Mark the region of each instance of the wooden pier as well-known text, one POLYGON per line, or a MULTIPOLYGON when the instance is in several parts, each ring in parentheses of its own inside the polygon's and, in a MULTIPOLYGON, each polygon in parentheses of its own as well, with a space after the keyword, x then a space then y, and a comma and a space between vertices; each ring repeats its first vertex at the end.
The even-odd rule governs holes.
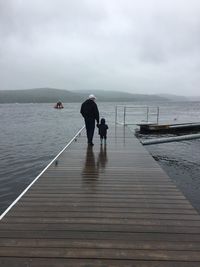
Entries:
POLYGON ((61 154, 9 211, 2 219, 0 225, 0 267, 7 267, 50 267, 54 266, 59 267, 136 267, 200 267, 200 216, 157 163, 134 136, 128 128, 121 126, 113 127, 109 129, 108 141, 106 146, 101 146, 97 134, 94 139, 95 147, 87 147, 85 131, 65 150, 61 154))

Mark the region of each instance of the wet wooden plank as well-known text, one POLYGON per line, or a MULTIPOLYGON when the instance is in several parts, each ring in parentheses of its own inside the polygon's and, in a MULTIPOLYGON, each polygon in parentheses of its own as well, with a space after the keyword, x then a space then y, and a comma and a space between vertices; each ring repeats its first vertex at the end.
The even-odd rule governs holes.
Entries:
POLYGON ((129 267, 199 267, 199 263, 197 262, 192 261, 188 262, 180 261, 169 261, 171 262, 163 261, 142 261, 134 260, 134 262, 131 260, 116 260, 94 259, 62 259, 56 258, 58 259, 51 258, 51 260, 48 259, 50 258, 19 258, 15 257, 11 258, 2 257, 1 259, 0 257, 0 265, 4 267, 28 267, 26 266, 33 267, 61 267, 65 266, 76 267, 94 267, 92 266, 99 267, 120 267, 124 266, 129 267))
POLYGON ((60 258, 74 258, 89 259, 87 258, 94 259, 102 259, 139 260, 150 260, 159 261, 163 260, 168 261, 188 261, 186 262, 195 261, 200 261, 200 255, 199 251, 184 251, 184 254, 182 251, 160 250, 140 250, 128 249, 130 250, 122 249, 124 250, 116 249, 110 249, 104 248, 106 249, 78 248, 48 248, 50 247, 42 248, 34 247, 34 250, 29 248, 23 247, 12 247, 12 249, 5 247, 0 247, 0 256, 12 257, 16 257, 20 255, 23 257, 32 257, 34 258, 37 254, 37 257, 60 258))
MULTIPOLYGON (((191 205, 189 203, 183 204, 167 203, 169 204, 159 203, 148 203, 150 202, 138 203, 128 202, 120 203, 112 201, 112 202, 99 201, 97 200, 88 202, 82 201, 83 202, 77 201, 72 201, 66 202, 62 200, 63 201, 52 202, 52 200, 45 199, 45 205, 44 203, 43 207, 51 207, 55 209, 56 211, 56 208, 61 206, 67 208, 73 206, 71 205, 78 207, 103 207, 118 208, 116 207, 123 208, 147 208, 151 209, 155 208, 162 209, 181 209, 185 210, 187 209, 191 209, 191 205)), ((24 208, 25 206, 30 208, 33 206, 41 206, 41 202, 30 202, 24 201, 18 206, 22 205, 24 208)))
POLYGON ((143 213, 149 214, 153 213, 162 214, 188 214, 194 215, 199 213, 196 210, 192 209, 175 209, 151 208, 151 209, 147 207, 145 208, 137 208, 129 207, 131 208, 123 207, 113 207, 103 206, 105 207, 91 206, 91 205, 86 207, 82 206, 71 206, 65 207, 57 205, 53 210, 52 206, 37 206, 23 206, 17 205, 14 210, 21 211, 30 211, 30 210, 35 212, 40 211, 46 212, 51 211, 53 211, 58 212, 56 211, 65 212, 71 211, 76 212, 120 212, 124 213, 129 212, 140 214, 143 213))
POLYGON ((68 239, 73 240, 78 239, 82 239, 86 240, 90 239, 100 240, 98 239, 105 240, 115 240, 116 243, 121 240, 125 240, 133 242, 138 241, 162 241, 166 242, 170 241, 175 242, 179 241, 180 242, 196 242, 194 243, 200 242, 200 234, 196 233, 193 234, 189 233, 179 233, 178 235, 173 233, 168 233, 170 232, 165 233, 159 232, 160 233, 153 232, 155 233, 149 232, 142 233, 124 232, 114 232, 108 231, 104 232, 98 231, 74 231, 58 230, 52 231, 44 230, 32 231, 20 230, 22 231, 14 230, 0 230, 1 238, 15 238, 19 240, 24 238, 29 239, 68 239))
POLYGON ((122 212, 92 212, 80 211, 77 213, 76 211, 72 212, 47 211, 43 212, 44 211, 36 211, 38 212, 30 211, 16 211, 14 210, 9 213, 6 217, 6 218, 10 217, 27 218, 54 218, 52 217, 59 218, 122 218, 143 219, 152 219, 169 220, 179 220, 200 221, 199 215, 198 214, 194 215, 188 214, 190 215, 180 214, 168 214, 162 214, 154 213, 144 213, 122 212))
MULTIPOLYGON (((126 226, 127 225, 131 225, 134 231, 134 225, 147 226, 175 226, 186 227, 188 226, 192 228, 193 227, 199 227, 200 225, 200 220, 196 221, 190 220, 185 221, 178 219, 174 220, 170 219, 161 220, 157 218, 157 219, 148 218, 148 220, 144 219, 134 218, 135 219, 127 218, 106 218, 92 217, 94 218, 89 217, 81 218, 83 217, 67 218, 63 218, 47 217, 43 218, 37 217, 28 218, 24 217, 14 217, 16 218, 12 218, 12 224, 15 223, 22 224, 26 228, 25 224, 54 224, 58 225, 67 224, 102 224, 100 225, 107 224, 118 225, 118 224, 126 226)), ((4 223, 10 222, 10 218, 8 217, 4 219, 4 223)))
POLYGON ((200 227, 186 226, 178 226, 162 224, 160 225, 150 225, 146 224, 142 225, 115 224, 102 224, 97 222, 96 224, 80 223, 72 223, 74 224, 66 223, 55 224, 47 223, 10 223, 6 222, 1 224, 1 230, 14 231, 14 230, 23 231, 23 230, 30 231, 41 231, 45 230, 50 231, 56 231, 60 230, 67 231, 88 231, 111 232, 124 232, 129 233, 127 232, 138 233, 142 232, 145 233, 171 233, 178 234, 183 233, 200 234, 200 227))
POLYGON ((28 239, 2 238, 0 241, 0 247, 28 247, 32 248, 36 247, 45 248, 47 247, 52 248, 75 248, 106 249, 115 249, 149 250, 167 250, 186 251, 190 251, 194 250, 196 251, 200 251, 200 243, 196 242, 184 242, 162 241, 142 240, 133 242, 130 240, 125 240, 121 239, 120 242, 116 242, 116 240, 108 239, 77 239, 73 240, 67 239, 28 239))

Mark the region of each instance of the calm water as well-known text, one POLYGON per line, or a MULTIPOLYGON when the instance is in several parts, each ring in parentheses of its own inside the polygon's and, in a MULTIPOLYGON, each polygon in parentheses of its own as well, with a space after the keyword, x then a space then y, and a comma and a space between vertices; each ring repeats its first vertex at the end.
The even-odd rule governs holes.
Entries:
MULTIPOLYGON (((0 138, 0 181, 1 185, 0 190, 0 213, 4 210, 24 189, 42 170, 57 154, 83 125, 83 121, 79 113, 80 108, 80 104, 76 103, 65 104, 65 108, 61 110, 57 110, 53 108, 53 104, 0 104, 0 121, 1 125, 0 138)), ((178 186, 190 200, 196 208, 200 211, 200 179, 199 175, 200 171, 200 140, 195 140, 191 141, 186 141, 156 145, 146 147, 153 156, 162 166, 178 186)), ((152 104, 160 107, 160 121, 167 122, 179 122, 200 121, 200 102, 186 103, 156 103, 152 104)), ((114 123, 115 113, 115 103, 98 103, 101 116, 107 119, 108 124, 114 123)), ((127 110, 127 122, 133 123, 146 119, 142 110, 138 109, 133 111, 134 110, 127 110)), ((118 114, 118 121, 123 121, 122 112, 118 114)), ((149 116, 152 121, 157 118, 153 114, 149 116)), ((134 103, 135 106, 142 103, 134 103)), ((132 104, 128 103, 129 107, 132 104)))

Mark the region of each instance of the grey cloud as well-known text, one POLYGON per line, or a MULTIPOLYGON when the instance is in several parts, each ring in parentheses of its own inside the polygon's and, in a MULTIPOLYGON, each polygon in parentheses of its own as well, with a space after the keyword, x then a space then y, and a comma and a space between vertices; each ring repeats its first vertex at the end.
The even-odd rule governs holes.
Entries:
POLYGON ((150 0, 104 0, 100 1, 94 0, 77 0, 71 1, 57 0, 28 0, 0 0, 0 65, 1 71, 0 76, 1 84, 0 89, 12 89, 48 86, 53 87, 71 89, 90 89, 94 88, 131 91, 138 93, 155 93, 198 94, 200 57, 200 33, 200 2, 196 0, 170 0, 166 1, 150 0))

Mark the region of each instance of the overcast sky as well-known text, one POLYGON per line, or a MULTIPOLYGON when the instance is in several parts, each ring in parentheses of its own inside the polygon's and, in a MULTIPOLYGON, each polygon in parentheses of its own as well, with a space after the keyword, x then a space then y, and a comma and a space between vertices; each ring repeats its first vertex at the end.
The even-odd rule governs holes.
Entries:
POLYGON ((0 0, 0 89, 21 89, 43 87, 51 87, 70 90, 92 89, 117 90, 135 93, 171 93, 181 95, 200 95, 199 89, 200 85, 200 0, 194 0, 0 0))

